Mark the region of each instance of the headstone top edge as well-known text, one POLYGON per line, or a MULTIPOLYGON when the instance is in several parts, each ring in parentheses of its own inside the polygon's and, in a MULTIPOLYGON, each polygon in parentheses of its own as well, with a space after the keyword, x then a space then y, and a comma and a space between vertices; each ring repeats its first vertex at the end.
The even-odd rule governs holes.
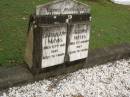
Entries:
POLYGON ((67 1, 71 1, 77 4, 84 6, 84 8, 88 9, 88 12, 85 13, 90 13, 91 9, 90 11, 90 6, 86 4, 76 0, 55 0, 44 4, 38 5, 36 7, 36 15, 39 15, 39 11, 42 7, 43 8, 47 6, 50 6, 54 4, 67 1))
POLYGON ((35 7, 38 8, 48 5, 55 3, 61 2, 64 1, 73 1, 73 2, 81 4, 89 8, 90 6, 86 4, 76 0, 54 0, 47 3, 38 5, 35 7))

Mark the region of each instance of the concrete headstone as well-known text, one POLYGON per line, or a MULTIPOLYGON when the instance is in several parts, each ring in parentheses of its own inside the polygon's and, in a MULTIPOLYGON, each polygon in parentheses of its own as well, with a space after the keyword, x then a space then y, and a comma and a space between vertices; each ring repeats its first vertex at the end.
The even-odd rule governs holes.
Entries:
POLYGON ((85 59, 88 57, 89 40, 90 34, 90 17, 91 19, 90 13, 90 9, 88 5, 79 2, 74 0, 57 0, 50 3, 45 4, 37 6, 36 9, 36 13, 30 17, 27 46, 26 51, 26 61, 30 68, 34 70, 38 69, 39 70, 57 65, 60 65, 66 63, 70 63, 78 60, 85 59))

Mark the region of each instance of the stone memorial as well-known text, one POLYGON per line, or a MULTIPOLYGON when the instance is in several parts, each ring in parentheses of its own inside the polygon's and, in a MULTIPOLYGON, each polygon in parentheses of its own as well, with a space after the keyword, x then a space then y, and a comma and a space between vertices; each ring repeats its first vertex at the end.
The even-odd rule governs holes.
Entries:
POLYGON ((88 56, 89 41, 90 33, 90 22, 91 18, 90 13, 90 7, 87 5, 77 1, 73 0, 56 0, 46 4, 40 5, 36 7, 36 12, 30 16, 30 18, 27 36, 27 43, 25 56, 25 60, 29 67, 32 72, 38 73, 43 70, 47 68, 49 68, 61 65, 73 65, 70 63, 86 60, 88 56))

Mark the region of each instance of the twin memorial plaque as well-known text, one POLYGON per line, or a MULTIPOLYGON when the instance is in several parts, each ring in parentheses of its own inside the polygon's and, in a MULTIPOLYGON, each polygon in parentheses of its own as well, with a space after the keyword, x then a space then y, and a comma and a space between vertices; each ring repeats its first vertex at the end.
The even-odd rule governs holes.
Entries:
POLYGON ((90 8, 86 5, 81 3, 74 0, 57 0, 47 4, 37 6, 35 14, 31 15, 29 24, 28 33, 26 52, 25 59, 31 70, 36 71, 40 71, 43 69, 49 68, 60 65, 67 64, 71 65, 72 62, 78 61, 84 59, 86 60, 88 56, 89 41, 90 33, 90 8))

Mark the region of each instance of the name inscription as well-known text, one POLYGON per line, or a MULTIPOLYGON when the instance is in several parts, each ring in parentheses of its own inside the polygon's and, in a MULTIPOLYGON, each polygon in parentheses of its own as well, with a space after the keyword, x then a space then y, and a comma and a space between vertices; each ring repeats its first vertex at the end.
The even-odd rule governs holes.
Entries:
MULTIPOLYGON (((66 46, 67 27, 65 26, 60 25, 60 26, 49 27, 45 27, 43 28, 42 43, 42 68, 48 67, 64 63, 65 54, 66 46)), ((73 24, 71 31, 69 35, 70 41, 68 45, 68 51, 70 59, 70 61, 73 61, 85 58, 87 58, 88 54, 89 36, 88 28, 87 24, 73 24)))
POLYGON ((70 61, 73 61, 85 58, 87 58, 88 54, 88 50, 89 40, 88 26, 85 24, 74 24, 71 29, 70 36, 70 40, 69 49, 68 47, 69 51, 70 61))
POLYGON ((42 68, 48 67, 64 63, 65 52, 66 42, 66 38, 67 30, 66 26, 63 26, 59 25, 61 26, 48 27, 44 27, 43 29, 42 44, 42 68))

